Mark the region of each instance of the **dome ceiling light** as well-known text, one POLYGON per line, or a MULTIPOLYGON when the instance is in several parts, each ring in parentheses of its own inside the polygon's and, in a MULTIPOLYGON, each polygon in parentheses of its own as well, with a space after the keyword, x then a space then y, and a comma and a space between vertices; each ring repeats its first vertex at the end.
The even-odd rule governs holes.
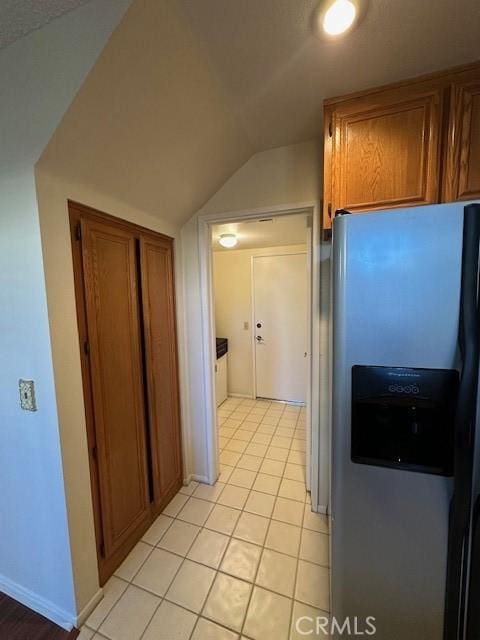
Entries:
POLYGON ((224 247, 227 248, 232 248, 237 245, 238 240, 237 236, 235 234, 229 233, 225 233, 227 234, 221 234, 219 238, 219 244, 224 247))
POLYGON ((334 36, 342 34, 352 26, 356 16, 357 11, 355 6, 351 0, 335 0, 326 11, 323 20, 323 28, 328 35, 334 36))
POLYGON ((349 31, 359 21, 360 15, 364 13, 366 0, 323 0, 315 13, 316 19, 315 19, 317 31, 329 39, 335 39, 349 31))

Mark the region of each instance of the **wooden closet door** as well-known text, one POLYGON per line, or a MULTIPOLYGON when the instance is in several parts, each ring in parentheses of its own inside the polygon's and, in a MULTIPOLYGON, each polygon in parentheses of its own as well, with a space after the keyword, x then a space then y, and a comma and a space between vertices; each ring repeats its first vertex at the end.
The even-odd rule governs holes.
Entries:
POLYGON ((146 236, 140 238, 140 260, 142 280, 142 303, 145 338, 145 361, 146 365, 153 478, 154 502, 157 510, 162 509, 165 503, 182 484, 182 465, 178 383, 177 372, 177 354, 173 254, 173 242, 169 239, 154 239, 146 236))
POLYGON ((105 223, 82 219, 82 248, 86 312, 88 329, 89 354, 95 427, 104 550, 104 555, 115 567, 122 558, 131 540, 150 518, 150 506, 145 428, 145 407, 143 391, 141 337, 136 241, 134 235, 127 230, 105 223))

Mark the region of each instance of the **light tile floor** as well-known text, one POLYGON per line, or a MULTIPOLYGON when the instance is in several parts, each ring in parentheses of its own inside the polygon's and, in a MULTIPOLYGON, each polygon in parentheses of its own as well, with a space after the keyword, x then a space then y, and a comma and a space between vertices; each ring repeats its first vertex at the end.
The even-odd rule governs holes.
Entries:
MULTIPOLYGON (((177 494, 105 586, 105 596, 80 631, 80 640, 107 638, 113 640, 295 640, 306 637, 327 638, 322 632, 305 635, 297 632, 295 622, 301 617, 326 616, 329 609, 329 531, 327 518, 311 511, 309 494, 305 491, 305 409, 283 403, 228 398, 218 410, 221 475, 214 487, 192 482, 177 494)), ((302 620, 301 629, 308 632, 313 628, 308 620, 302 620)))

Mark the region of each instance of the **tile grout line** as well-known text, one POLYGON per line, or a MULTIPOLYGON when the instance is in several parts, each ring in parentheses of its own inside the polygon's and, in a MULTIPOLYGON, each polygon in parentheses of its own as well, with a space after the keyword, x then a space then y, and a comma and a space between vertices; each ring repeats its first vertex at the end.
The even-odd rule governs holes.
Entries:
MULTIPOLYGON (((272 519, 273 519, 271 514, 267 528, 262 545, 257 545, 261 549, 258 562, 256 568, 252 581, 243 580, 237 576, 230 576, 243 581, 251 586, 248 600, 244 615, 240 632, 240 635, 242 635, 248 614, 249 609, 258 574, 262 560, 265 548, 265 543, 269 532, 272 519)), ((201 610, 200 617, 204 610, 206 605, 212 588, 215 581, 219 573, 224 573, 220 571, 221 565, 229 547, 232 539, 236 539, 234 537, 235 530, 242 515, 240 515, 238 519, 235 527, 231 534, 229 543, 224 552, 222 559, 217 570, 217 574, 210 588, 201 610)), ((255 478, 250 489, 249 490, 243 505, 242 509, 239 510, 241 514, 243 513, 250 513, 244 511, 244 508, 253 490, 254 491, 253 487, 257 478, 260 473, 260 471, 262 464, 260 464, 255 474, 255 478)), ((292 598, 290 598, 292 601, 291 607, 293 610, 293 598, 294 594, 292 594, 292 598)), ((237 428, 237 430, 241 428, 241 424, 247 419, 244 419, 237 428)), ((235 465, 234 470, 238 468, 237 465, 240 460, 240 458, 235 465)), ((300 541, 298 550, 298 554, 300 552, 300 548, 301 540, 300 541)), ((217 499, 218 500, 221 496, 224 490, 224 488, 217 499)), ((296 565, 298 568, 298 556, 296 559, 296 565)), ((277 494, 273 496, 276 501, 277 494)), ((263 462, 266 459, 265 456, 262 459, 263 462)), ((303 520, 304 514, 302 514, 302 524, 303 520)), ((253 435, 252 435, 249 442, 251 442, 253 435)), ((270 440, 270 443, 273 438, 273 434, 270 440)), ((228 481, 225 484, 226 487, 228 485, 228 481)), ((233 472, 233 470, 229 478, 229 480, 233 472)), ((231 575, 225 573, 223 575, 231 575)), ((251 541, 246 541, 251 544, 251 541)), ((197 622, 195 626, 198 624, 198 619, 197 622)), ((254 515, 259 515, 257 514, 251 514, 254 515)), ((272 513, 273 515, 273 508, 272 513)))
MULTIPOLYGON (((266 550, 265 544, 270 530, 274 508, 273 508, 270 516, 263 542, 261 546, 261 550, 259 558, 251 584, 251 587, 247 604, 245 611, 241 628, 240 635, 243 635, 244 629, 246 623, 251 602, 255 588, 258 575, 264 554, 265 548, 266 550)), ((254 489, 253 488, 260 472, 263 462, 267 459, 265 454, 262 459, 262 462, 259 466, 256 475, 245 501, 242 509, 242 513, 245 513, 244 508, 247 503, 249 498, 251 494, 254 489)), ((291 607, 289 619, 289 628, 287 629, 287 633, 291 632, 290 631, 290 627, 291 617, 293 609, 293 601, 295 593, 294 591, 289 599, 291 600, 291 607)), ((300 539, 297 552, 296 563, 296 572, 298 569, 298 564, 299 560, 298 555, 300 553, 301 539, 301 532, 300 534, 300 539)), ((271 435, 269 443, 267 446, 267 452, 269 446, 272 446, 271 443, 274 437, 277 427, 278 429, 279 422, 278 422, 274 433, 271 435)), ((275 503, 278 496, 279 488, 276 494, 272 495, 275 499, 275 503)), ((239 468, 237 466, 240 460, 238 460, 233 469, 239 468)), ((283 473, 280 478, 279 487, 283 478, 283 473)), ((241 422, 236 430, 240 429, 243 422, 241 422)), ((302 523, 303 525, 304 514, 302 512, 302 523)), ((286 461, 285 460, 284 470, 286 465, 286 461)), ((235 529, 232 533, 232 537, 235 531, 235 529)), ((298 416, 297 418, 296 425, 298 422, 298 416)), ((251 442, 253 435, 252 436, 249 442, 251 442)), ((256 434, 259 427, 257 427, 256 434)), ((249 584, 251 582, 245 581, 249 584)), ((269 588, 265 590, 270 591, 269 588)), ((305 500, 303 504, 305 506, 305 500)), ((277 595, 283 595, 282 593, 277 595)), ((271 591, 273 593, 277 592, 271 591)))
MULTIPOLYGON (((191 639, 195 629, 197 627, 199 619, 201 618, 207 604, 210 595, 219 573, 223 573, 223 575, 231 575, 219 571, 227 552, 230 547, 231 542, 234 537, 234 533, 242 514, 245 513, 243 508, 247 502, 249 497, 251 493, 251 489, 250 489, 244 502, 238 518, 233 529, 228 542, 223 553, 220 561, 218 567, 216 574, 214 578, 206 596, 202 607, 194 627, 190 635, 190 639, 191 639)), ((252 582, 249 597, 243 618, 242 623, 240 630, 239 637, 242 635, 243 628, 248 613, 248 609, 250 604, 251 596, 253 592, 254 586, 254 582, 252 582)), ((255 580, 260 565, 261 559, 263 552, 263 546, 259 558, 255 574, 254 579, 255 580)), ((224 488, 217 498, 217 505, 219 500, 226 486, 228 486, 228 481, 227 481, 224 488)), ((258 470, 255 475, 255 478, 252 484, 252 487, 255 482, 259 472, 258 470)), ((229 576, 235 579, 241 579, 236 576, 229 576)), ((250 443, 254 435, 252 435, 249 441, 250 443)), ((242 581, 247 584, 251 584, 247 581, 242 581)), ((234 469, 237 469, 237 464, 235 464, 234 469)), ((257 433, 258 426, 256 430, 254 433, 257 433)), ((232 472, 229 477, 229 480, 233 472, 233 470, 232 472)), ((239 427, 245 420, 240 423, 239 427)), ((205 619, 210 619, 205 616, 205 619)), ((205 522, 207 522, 208 516, 205 522)), ((217 621, 211 621, 216 623, 217 621)), ((261 464, 258 468, 260 469, 261 464)))
MULTIPOLYGON (((239 576, 229 574, 220 570, 221 565, 233 539, 240 539, 233 537, 242 513, 247 513, 258 516, 260 514, 252 514, 244 509, 245 505, 253 491, 267 495, 272 495, 276 504, 278 498, 281 497, 287 500, 291 500, 302 505, 303 512, 302 515, 302 523, 300 526, 282 521, 277 521, 286 524, 297 527, 300 531, 300 538, 296 557, 291 555, 274 549, 272 551, 288 557, 295 557, 296 563, 296 572, 293 595, 287 598, 291 601, 290 624, 295 600, 295 589, 296 579, 298 572, 298 565, 300 557, 302 539, 303 535, 305 516, 305 508, 308 503, 306 499, 307 493, 305 488, 305 498, 301 501, 295 499, 279 496, 278 491, 274 494, 263 492, 253 488, 256 480, 260 474, 268 475, 279 478, 279 486, 284 479, 289 479, 284 477, 285 470, 288 463, 288 458, 284 461, 276 461, 284 464, 282 476, 273 476, 273 474, 266 474, 261 469, 264 461, 269 460, 266 456, 266 451, 263 457, 258 456, 260 462, 255 472, 255 477, 250 488, 239 486, 247 491, 247 495, 244 501, 241 509, 227 505, 221 505, 218 501, 229 482, 231 476, 236 469, 246 470, 237 466, 243 455, 251 455, 239 451, 240 455, 235 464, 231 466, 232 470, 224 484, 224 487, 215 500, 207 500, 194 495, 199 485, 198 482, 193 491, 189 494, 184 493, 186 499, 174 516, 163 513, 161 514, 172 520, 154 545, 142 539, 142 542, 152 547, 152 549, 138 568, 130 580, 126 580, 118 576, 116 578, 145 591, 155 596, 160 598, 158 605, 143 632, 142 638, 146 631, 158 609, 165 600, 179 607, 196 615, 197 619, 191 633, 192 636, 198 624, 199 617, 201 617, 209 597, 212 588, 219 573, 226 575, 250 585, 251 588, 249 600, 244 616, 242 630, 245 624, 249 606, 254 589, 256 585, 256 581, 265 549, 269 549, 265 545, 272 522, 277 520, 273 516, 273 508, 270 515, 267 519, 269 521, 262 545, 258 545, 248 540, 246 542, 260 548, 260 554, 254 577, 252 581, 237 577, 239 576), (213 531, 205 526, 211 512, 217 504, 240 512, 234 528, 228 536, 223 531, 222 533, 228 540, 223 551, 217 567, 213 567, 210 565, 187 558, 196 541, 203 531, 213 531), (199 613, 191 610, 167 598, 168 591, 187 559, 195 563, 209 568, 215 572, 215 576, 206 595, 199 613), (155 549, 159 549, 183 559, 174 575, 168 584, 163 596, 160 596, 156 593, 150 591, 134 583, 133 581, 150 557, 155 549), (187 549, 184 556, 180 554, 158 546, 173 524, 174 520, 178 520, 181 522, 200 527, 187 549), (202 525, 182 520, 179 516, 181 512, 185 507, 192 497, 197 500, 201 500, 212 505, 210 510, 202 525)), ((267 445, 267 450, 271 446, 278 428, 282 428, 279 422, 281 418, 279 418, 274 432, 269 434, 269 442, 267 445)), ((113 604, 97 628, 99 629, 118 602, 122 596, 120 596, 113 604)), ((257 434, 262 422, 258 422, 255 431, 251 431, 251 435, 249 440, 244 442, 251 443, 253 439, 257 434)), ((298 428, 300 420, 301 412, 298 412, 296 418, 295 425, 292 429, 293 435, 298 428)), ((247 413, 234 431, 234 435, 241 427, 250 413, 247 413)), ((294 437, 290 436, 290 446, 288 451, 296 451, 292 449, 294 437)), ((281 594, 270 589, 261 587, 267 591, 286 597, 285 594, 281 594)), ((262 419, 267 415, 268 409, 261 413, 262 419)), ((230 486, 236 487, 237 485, 231 484, 230 486)), ((214 624, 219 624, 216 620, 214 624)), ((220 627, 224 626, 221 622, 220 627)), ((241 542, 245 540, 240 538, 241 542)), ((297 438, 301 440, 303 438, 297 438)), ((286 447, 280 447, 286 449, 286 447)), ((262 515, 261 517, 266 517, 262 515)))

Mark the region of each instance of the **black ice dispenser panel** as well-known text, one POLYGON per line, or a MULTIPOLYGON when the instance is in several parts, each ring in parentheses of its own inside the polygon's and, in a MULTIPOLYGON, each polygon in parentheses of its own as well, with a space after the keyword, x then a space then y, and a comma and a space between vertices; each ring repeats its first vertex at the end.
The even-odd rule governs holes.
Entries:
POLYGON ((458 372, 453 370, 400 368, 372 366, 353 366, 352 371, 352 432, 351 455, 352 462, 449 476, 453 473, 454 418, 458 386, 458 372))

